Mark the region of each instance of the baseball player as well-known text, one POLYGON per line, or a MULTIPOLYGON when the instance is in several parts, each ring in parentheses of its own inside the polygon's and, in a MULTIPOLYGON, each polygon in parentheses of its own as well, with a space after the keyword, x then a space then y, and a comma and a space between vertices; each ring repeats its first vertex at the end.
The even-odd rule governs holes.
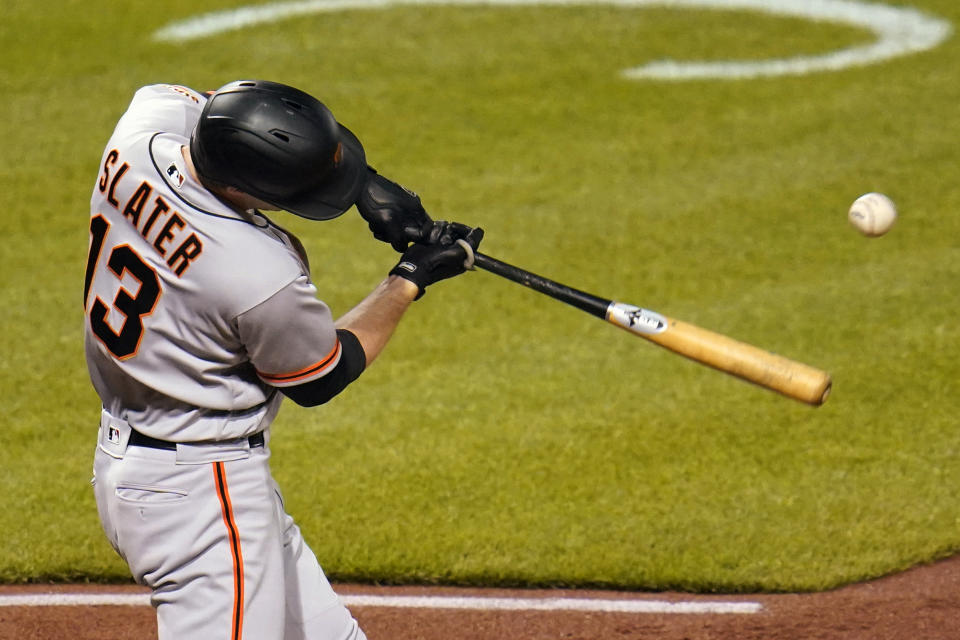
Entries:
POLYGON ((365 636, 332 589, 314 555, 286 510, 269 468, 270 426, 285 396, 306 407, 324 403, 343 390, 380 354, 407 308, 433 283, 465 272, 484 233, 479 229, 429 219, 417 196, 368 168, 362 144, 320 101, 292 87, 267 81, 235 81, 208 95, 181 86, 156 84, 138 90, 105 148, 91 201, 90 242, 84 287, 85 351, 91 381, 103 403, 93 481, 98 511, 106 535, 140 584, 151 587, 160 639, 361 639, 365 636), (284 210, 314 220, 334 219, 356 204, 376 237, 404 254, 388 276, 355 307, 337 320, 317 295, 301 243, 260 211, 284 210))

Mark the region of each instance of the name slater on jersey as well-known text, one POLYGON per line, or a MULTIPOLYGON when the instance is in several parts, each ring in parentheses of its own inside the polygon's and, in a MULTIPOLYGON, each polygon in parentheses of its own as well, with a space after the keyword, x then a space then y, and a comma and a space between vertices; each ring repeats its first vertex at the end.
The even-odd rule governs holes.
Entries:
POLYGON ((117 189, 130 167, 127 162, 121 162, 119 152, 115 149, 108 152, 98 184, 99 191, 104 194, 108 203, 122 214, 166 261, 177 276, 181 276, 202 252, 202 243, 178 212, 174 210, 161 194, 154 196, 154 187, 146 180, 142 181, 132 194, 122 205, 117 195, 117 189), (173 245, 177 247, 170 252, 173 245))

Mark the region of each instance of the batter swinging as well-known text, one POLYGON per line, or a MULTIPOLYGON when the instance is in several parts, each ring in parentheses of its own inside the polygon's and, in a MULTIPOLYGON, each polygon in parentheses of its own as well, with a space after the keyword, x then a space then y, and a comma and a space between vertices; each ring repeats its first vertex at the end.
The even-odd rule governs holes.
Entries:
POLYGON ((86 355, 91 380, 103 404, 94 468, 95 497, 105 533, 138 582, 151 588, 160 639, 357 639, 365 636, 334 592, 285 507, 269 467, 270 424, 285 396, 306 407, 326 402, 355 380, 383 349, 409 305, 433 282, 461 274, 482 237, 482 230, 429 219, 417 196, 369 169, 361 143, 320 101, 292 87, 267 81, 237 81, 208 96, 178 85, 153 85, 138 90, 106 146, 91 201, 90 242, 84 289, 86 355), (375 236, 404 254, 385 280, 359 304, 337 320, 317 297, 302 244, 259 211, 285 210, 310 219, 327 221, 356 204, 375 236))

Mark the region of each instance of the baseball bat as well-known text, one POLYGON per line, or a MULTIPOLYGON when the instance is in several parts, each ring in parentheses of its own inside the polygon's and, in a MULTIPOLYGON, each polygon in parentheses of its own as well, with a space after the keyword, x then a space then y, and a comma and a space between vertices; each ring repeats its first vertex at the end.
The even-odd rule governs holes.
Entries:
POLYGON ((603 298, 575 289, 480 253, 476 252, 474 258, 475 266, 537 291, 582 310, 685 357, 813 406, 819 406, 826 401, 832 386, 831 376, 827 372, 689 323, 676 320, 647 309, 603 298))

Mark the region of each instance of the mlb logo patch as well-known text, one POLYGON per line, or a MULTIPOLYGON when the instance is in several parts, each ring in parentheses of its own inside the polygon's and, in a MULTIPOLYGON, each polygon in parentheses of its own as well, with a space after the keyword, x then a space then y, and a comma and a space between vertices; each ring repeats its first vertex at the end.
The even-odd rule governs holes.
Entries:
POLYGON ((167 175, 175 182, 177 187, 182 187, 185 179, 179 170, 175 163, 171 163, 168 167, 166 171, 167 175))
POLYGON ((118 429, 111 425, 108 429, 108 441, 119 446, 120 442, 120 433, 118 429))

